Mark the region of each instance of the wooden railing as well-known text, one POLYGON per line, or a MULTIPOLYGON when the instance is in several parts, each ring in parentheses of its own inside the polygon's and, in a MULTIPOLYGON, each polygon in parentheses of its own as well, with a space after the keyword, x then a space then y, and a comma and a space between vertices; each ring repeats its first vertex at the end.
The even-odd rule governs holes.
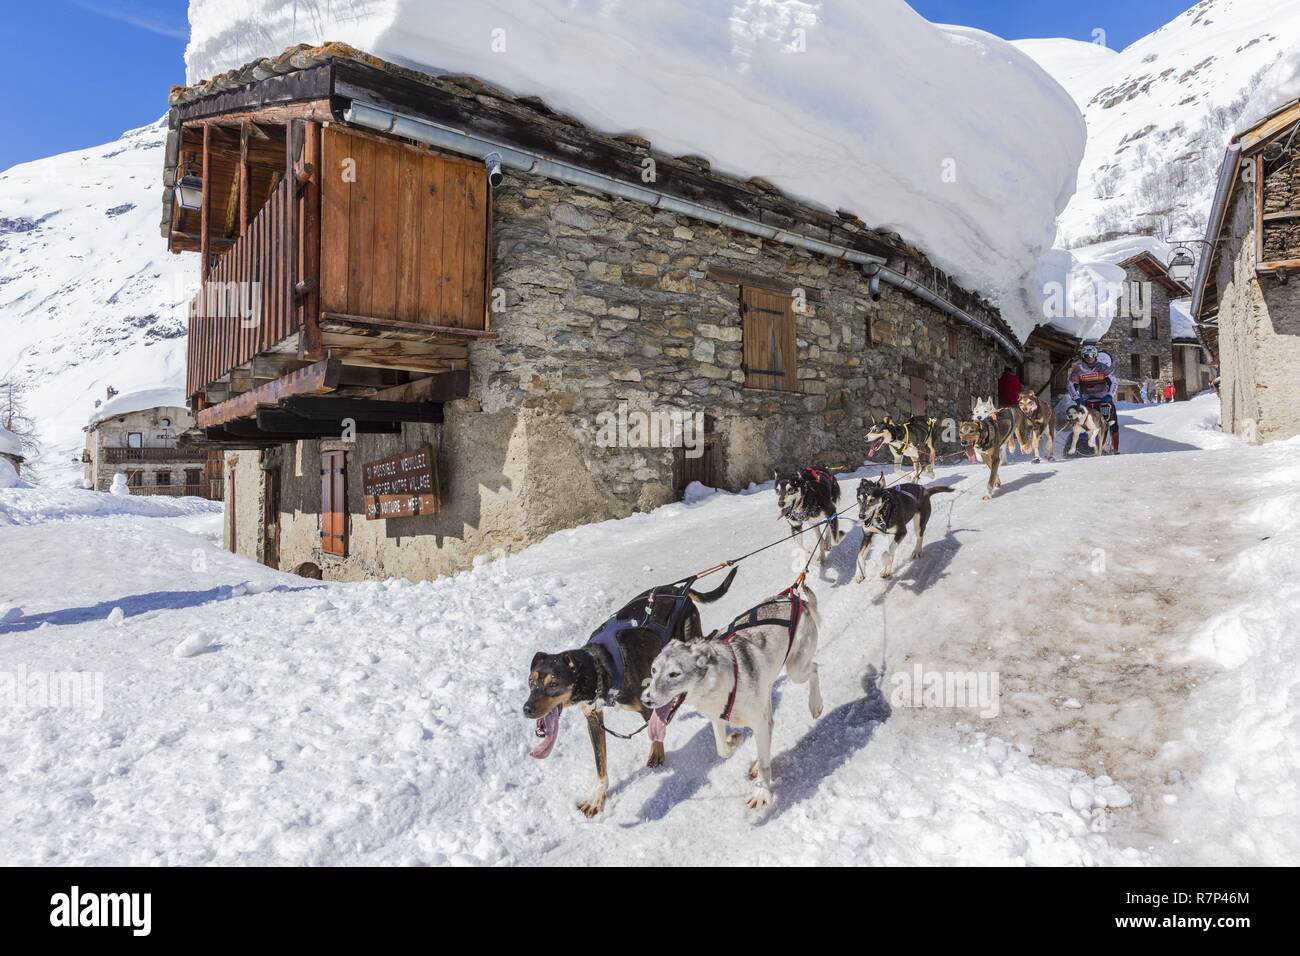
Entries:
POLYGON ((104 462, 113 463, 134 461, 149 462, 180 462, 205 461, 208 454, 206 449, 170 447, 104 447, 104 462))
POLYGON ((284 341, 297 331, 296 309, 291 308, 290 286, 295 280, 291 266, 292 244, 289 233, 294 184, 290 177, 282 180, 245 231, 211 268, 202 288, 190 306, 187 349, 187 395, 194 396, 256 355, 284 341))
POLYGON ((205 497, 206 488, 204 484, 142 484, 128 486, 132 495, 182 496, 205 497))

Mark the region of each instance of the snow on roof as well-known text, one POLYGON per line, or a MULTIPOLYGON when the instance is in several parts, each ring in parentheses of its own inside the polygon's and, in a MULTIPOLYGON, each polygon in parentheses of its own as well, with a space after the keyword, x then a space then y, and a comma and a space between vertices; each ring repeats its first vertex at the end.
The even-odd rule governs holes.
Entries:
POLYGON ((161 386, 141 389, 120 394, 107 401, 95 410, 88 422, 88 428, 106 420, 133 412, 162 407, 187 408, 187 403, 182 389, 177 387, 161 386))
POLYGON ((0 426, 0 454, 5 454, 22 457, 23 452, 22 444, 18 436, 3 426, 0 426))
POLYGON ((1155 237, 1143 235, 1133 235, 1074 248, 1070 250, 1080 261, 1101 262, 1118 264, 1143 253, 1149 253, 1162 263, 1167 263, 1171 257, 1173 248, 1167 243, 1155 237))
POLYGON ((1171 335, 1173 339, 1198 339, 1197 333, 1194 321, 1191 314, 1191 299, 1187 297, 1170 301, 1171 335))
POLYGON ((292 0, 231 3, 226 0, 191 0, 187 73, 194 82, 302 42, 342 41, 394 62, 429 70, 466 72, 520 94, 536 95, 600 132, 636 132, 665 153, 703 155, 718 172, 765 178, 792 197, 858 214, 870 227, 897 231, 961 285, 990 297, 1022 340, 1040 320, 1033 264, 1055 237, 1055 219, 1072 196, 1087 133, 1072 98, 1029 57, 1001 39, 974 29, 932 25, 900 0, 825 0, 820 4, 783 0, 738 5, 728 0, 660 0, 652 5, 608 0, 485 0, 472 4, 447 0, 389 0, 383 3, 327 5, 313 17, 294 17, 292 0))

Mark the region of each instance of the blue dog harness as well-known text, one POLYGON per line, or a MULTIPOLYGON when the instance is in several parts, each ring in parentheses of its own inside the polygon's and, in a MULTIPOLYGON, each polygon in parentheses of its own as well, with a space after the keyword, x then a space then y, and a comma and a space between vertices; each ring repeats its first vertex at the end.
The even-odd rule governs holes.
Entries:
POLYGON ((646 593, 646 600, 641 612, 624 617, 630 611, 635 611, 636 598, 592 633, 587 643, 588 647, 595 645, 606 651, 612 663, 613 680, 605 695, 611 699, 623 688, 625 672, 623 651, 618 639, 623 632, 635 628, 648 630, 655 634, 661 650, 672 639, 690 598, 690 589, 696 578, 692 577, 661 589, 652 589, 646 593), (671 598, 673 602, 666 619, 661 621, 654 616, 656 601, 660 598, 671 598))

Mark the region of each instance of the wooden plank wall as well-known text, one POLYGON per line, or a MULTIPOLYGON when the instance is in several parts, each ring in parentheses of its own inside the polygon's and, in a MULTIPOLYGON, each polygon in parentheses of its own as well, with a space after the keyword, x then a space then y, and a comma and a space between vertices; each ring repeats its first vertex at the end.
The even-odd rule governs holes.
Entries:
POLYGON ((471 329, 486 329, 489 207, 486 171, 478 164, 332 127, 323 131, 320 310, 324 312, 471 329))

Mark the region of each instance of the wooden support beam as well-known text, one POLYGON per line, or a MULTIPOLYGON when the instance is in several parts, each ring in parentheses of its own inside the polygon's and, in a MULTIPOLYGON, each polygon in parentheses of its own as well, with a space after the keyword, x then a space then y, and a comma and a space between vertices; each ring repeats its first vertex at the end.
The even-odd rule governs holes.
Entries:
POLYGON ((497 339, 500 335, 493 331, 427 324, 332 312, 321 312, 321 329, 360 335, 365 334, 382 334, 387 330, 421 333, 430 337, 446 336, 453 338, 480 339, 497 339))
POLYGON ((294 396, 327 394, 337 387, 341 366, 337 360, 323 360, 303 368, 289 373, 271 382, 250 390, 197 413, 196 422, 201 428, 213 428, 241 419, 253 419, 259 405, 279 405, 284 399, 294 396))
POLYGON ((402 402, 336 397, 310 397, 300 396, 287 399, 281 404, 285 410, 306 420, 336 421, 346 418, 359 422, 411 422, 438 423, 442 421, 442 410, 440 404, 429 402, 402 402))
POLYGON ((210 259, 210 245, 209 241, 211 196, 212 190, 210 159, 211 127, 205 126, 203 130, 202 159, 201 158, 202 179, 200 225, 201 280, 206 282, 209 273, 210 259))
POLYGON ((446 402, 464 398, 469 395, 470 376, 468 370, 459 370, 434 375, 412 382, 377 391, 371 398, 380 401, 409 402, 427 401, 432 402, 446 402))
POLYGON ((251 179, 248 154, 250 128, 252 124, 245 122, 241 124, 240 137, 240 163, 238 183, 239 203, 239 235, 244 235, 247 230, 250 216, 249 199, 250 179, 251 179))
POLYGON ((301 280, 309 286, 301 299, 301 335, 299 341, 302 359, 319 358, 322 354, 320 326, 320 297, 322 190, 321 176, 322 142, 321 124, 309 121, 304 123, 304 169, 309 171, 309 177, 300 193, 301 231, 301 280))
MULTIPOLYGON (((326 420, 310 420, 276 409, 259 409, 255 420, 242 419, 228 423, 224 427, 234 435, 268 440, 291 441, 327 438, 340 439, 345 433, 344 419, 326 420)), ((356 434, 400 434, 402 423, 355 421, 348 424, 347 429, 356 434)))

